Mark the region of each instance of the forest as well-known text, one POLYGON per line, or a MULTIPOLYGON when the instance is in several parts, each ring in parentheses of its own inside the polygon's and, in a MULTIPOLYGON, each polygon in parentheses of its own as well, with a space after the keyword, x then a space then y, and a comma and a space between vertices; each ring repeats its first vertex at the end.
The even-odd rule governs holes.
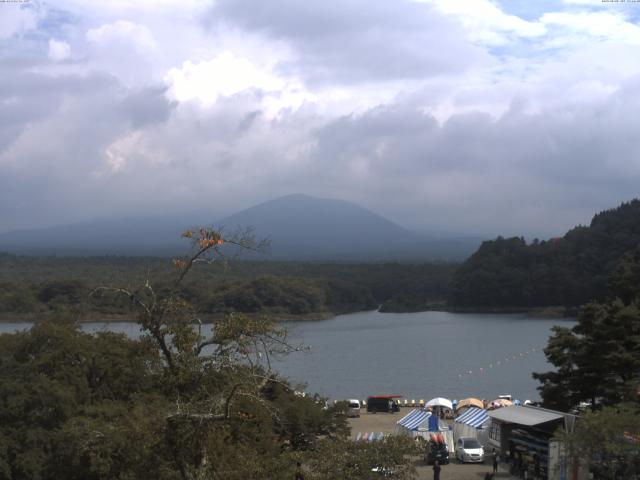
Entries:
POLYGON ((449 286, 448 303, 452 308, 462 309, 469 308, 489 309, 496 308, 516 308, 523 309, 552 306, 562 306, 575 313, 577 307, 593 300, 602 300, 606 294, 608 279, 622 256, 640 244, 640 200, 635 199, 616 208, 595 214, 589 226, 576 226, 562 237, 543 241, 535 239, 529 243, 522 237, 506 238, 499 237, 495 240, 483 242, 479 249, 457 270, 449 286))
MULTIPOLYGON (((391 437, 372 443, 349 441, 344 402, 329 406, 320 396, 301 396, 294 386, 270 369, 270 357, 296 353, 299 347, 288 342, 286 331, 265 317, 255 318, 236 313, 227 315, 214 325, 194 327, 198 313, 185 294, 183 284, 190 274, 222 258, 218 242, 224 241, 216 231, 202 230, 191 253, 175 261, 172 273, 158 284, 146 276, 141 283, 98 289, 127 300, 143 333, 138 340, 110 332, 85 334, 68 311, 58 310, 28 330, 0 337, 0 479, 25 480, 56 479, 79 479, 86 480, 151 478, 161 480, 276 478, 336 479, 377 478, 376 467, 392 465, 399 479, 415 477, 410 455, 418 450, 409 438, 391 437)), ((66 288, 64 295, 70 300, 74 294, 66 288)))
MULTIPOLYGON (((262 261, 237 259, 205 269, 195 269, 182 286, 182 294, 192 302, 205 320, 214 320, 231 312, 270 315, 282 320, 297 318, 319 319, 339 314, 379 308, 386 312, 407 312, 437 309, 492 311, 526 310, 553 306, 562 308, 565 314, 575 316, 579 306, 593 300, 602 300, 608 286, 608 279, 620 258, 640 243, 640 200, 633 200, 613 209, 596 214, 588 226, 577 226, 560 238, 527 242, 523 237, 503 238, 483 242, 477 251, 462 264, 430 262, 411 263, 389 262, 304 262, 262 261)), ((68 311, 83 318, 126 319, 130 312, 130 304, 120 298, 91 295, 96 288, 140 282, 151 277, 161 286, 170 281, 173 268, 166 258, 109 256, 87 257, 22 256, 0 253, 0 320, 33 320, 61 311, 68 311)))
POLYGON ((343 404, 328 406, 322 397, 297 395, 297 387, 270 370, 269 357, 293 354, 301 347, 288 343, 286 330, 273 319, 312 314, 332 314, 376 307, 398 311, 438 304, 466 284, 476 304, 493 306, 582 305, 573 328, 556 327, 544 353, 555 370, 535 373, 544 406, 566 411, 585 401, 592 406, 572 434, 558 434, 575 455, 589 459, 590 467, 603 478, 629 478, 639 472, 635 443, 620 447, 620 429, 639 430, 640 251, 637 247, 638 201, 595 216, 589 227, 577 227, 561 239, 528 244, 522 239, 499 239, 485 244, 456 274, 453 264, 404 264, 280 263, 228 261, 220 249, 224 241, 216 231, 202 230, 194 234, 191 253, 178 259, 106 257, 76 258, 0 256, 0 305, 3 315, 38 319, 32 329, 0 337, 0 479, 109 478, 197 479, 294 478, 300 473, 308 479, 375 478, 373 467, 393 464, 398 478, 414 478, 413 457, 420 447, 403 437, 389 437, 377 443, 350 442, 343 404), (139 322, 143 333, 138 340, 110 332, 82 333, 77 320, 110 314, 139 322), (541 275, 545 281, 534 287, 526 282, 532 270, 568 268, 564 277, 541 275), (464 283, 470 272, 484 271, 485 282, 464 283), (217 320, 215 327, 198 322, 206 314, 217 320), (483 294, 493 300, 482 304, 483 294))
MULTIPOLYGON (((192 302, 205 319, 215 319, 231 312, 250 314, 268 314, 279 319, 300 318, 323 318, 336 314, 375 309, 381 305, 384 311, 417 311, 444 305, 448 285, 457 265, 448 263, 321 263, 244 261, 240 259, 196 269, 181 286, 182 294, 192 302)), ((108 317, 114 319, 130 315, 130 304, 121 298, 91 294, 98 287, 140 283, 150 276, 161 287, 171 281, 173 268, 168 259, 157 257, 41 257, 0 254, 0 318, 5 320, 18 319, 34 319, 61 311, 70 311, 85 318, 108 317)))

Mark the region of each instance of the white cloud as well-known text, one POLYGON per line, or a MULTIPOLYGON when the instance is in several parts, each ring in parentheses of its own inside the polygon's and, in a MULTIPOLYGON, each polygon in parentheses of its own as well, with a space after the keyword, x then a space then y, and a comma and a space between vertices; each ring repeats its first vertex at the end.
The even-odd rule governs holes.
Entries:
POLYGON ((628 21, 626 17, 622 14, 617 12, 608 12, 601 11, 597 12, 585 12, 569 13, 563 12, 545 13, 540 20, 542 24, 562 27, 572 34, 583 34, 601 40, 614 41, 634 45, 640 44, 640 26, 628 21))
POLYGON ((499 7, 489 0, 418 0, 434 4, 438 10, 446 15, 454 16, 459 19, 467 31, 470 40, 484 44, 493 45, 501 45, 509 42, 510 37, 538 37, 546 33, 546 28, 538 22, 527 21, 517 16, 504 13, 499 7))
POLYGON ((181 68, 173 68, 167 73, 166 80, 170 86, 169 93, 172 98, 179 101, 187 101, 196 99, 207 105, 214 104, 220 95, 227 96, 252 88, 269 91, 283 89, 284 81, 275 77, 270 73, 259 69, 245 58, 235 57, 231 52, 224 52, 213 59, 195 64, 190 61, 184 62, 181 68))
POLYGON ((93 69, 107 72, 116 77, 124 84, 129 87, 139 88, 159 81, 159 65, 161 61, 162 53, 158 51, 156 41, 150 29, 144 25, 127 20, 118 20, 111 23, 104 24, 99 27, 88 30, 85 36, 89 44, 88 57, 88 64, 93 69))
POLYGON ((566 4, 573 5, 571 4, 581 5, 602 6, 603 2, 602 0, 563 0, 563 3, 566 4))
POLYGON ((21 4, 8 2, 9 3, 0 3, 0 40, 8 39, 15 35, 19 35, 27 31, 35 28, 37 24, 38 16, 34 9, 26 8, 21 4))
POLYGON ((48 20, 41 35, 19 35, 37 26, 36 14, 21 12, 10 20, 1 5, 0 36, 13 35, 0 52, 14 55, 0 65, 0 228, 30 222, 35 210, 52 221, 106 214, 188 209, 202 202, 230 209, 294 191, 353 200, 416 226, 425 218, 441 227, 454 226, 459 230, 509 227, 561 231, 586 211, 611 206, 636 192, 640 165, 633 97, 640 73, 637 25, 617 9, 593 9, 560 2, 553 10, 529 20, 508 14, 492 0, 424 0, 428 3, 378 0, 326 0, 322 2, 219 0, 208 10, 206 0, 169 1, 119 0, 92 5, 80 0, 60 0, 55 7, 71 13, 48 20))
POLYGON ((48 56, 51 60, 56 61, 61 61, 66 59, 70 57, 71 49, 70 45, 64 41, 59 41, 54 39, 50 39, 48 46, 48 56))
POLYGON ((125 20, 119 20, 113 23, 102 25, 101 27, 89 30, 86 35, 89 42, 99 45, 109 47, 116 45, 125 45, 132 47, 141 52, 154 50, 156 45, 152 34, 147 27, 125 20))
POLYGON ((228 97, 249 90, 255 90, 264 101, 261 106, 266 109, 269 116, 275 116, 282 108, 297 108, 306 101, 314 101, 315 97, 304 89, 299 82, 284 79, 273 74, 268 67, 260 68, 253 64, 246 58, 234 56, 231 52, 225 51, 209 61, 204 61, 196 63, 189 61, 184 62, 181 68, 173 68, 166 74, 165 81, 168 86, 168 96, 173 100, 184 102, 196 100, 206 107, 213 105, 221 96, 228 97))

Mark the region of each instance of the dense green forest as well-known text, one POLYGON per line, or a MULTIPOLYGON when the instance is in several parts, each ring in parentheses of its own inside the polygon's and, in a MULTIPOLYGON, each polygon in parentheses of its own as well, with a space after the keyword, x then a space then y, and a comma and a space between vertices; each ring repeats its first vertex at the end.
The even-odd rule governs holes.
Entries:
MULTIPOLYGON (((110 332, 83 333, 68 312, 57 312, 26 331, 0 335, 0 463, 0 479, 25 480, 65 479, 99 480, 152 478, 157 480, 304 478, 311 480, 379 479, 374 467, 392 465, 398 479, 416 478, 411 455, 419 452, 409 437, 391 437, 375 442, 350 442, 344 402, 329 406, 318 396, 301 396, 291 384, 270 369, 269 357, 294 353, 299 349, 287 342, 286 331, 265 318, 238 314, 226 315, 218 323, 194 328, 197 313, 182 288, 188 277, 200 269, 196 262, 203 259, 205 267, 222 257, 213 244, 198 250, 177 264, 172 274, 157 284, 154 277, 109 291, 128 300, 143 333, 138 340, 110 332)), ((207 240, 219 238, 217 231, 204 231, 207 240)), ((70 301, 73 294, 67 289, 64 294, 70 301)))
POLYGON ((622 256, 640 244, 640 200, 635 199, 616 208, 602 212, 594 216, 589 226, 579 226, 571 230, 562 238, 527 243, 523 238, 498 238, 493 241, 487 241, 458 269, 451 283, 448 300, 453 308, 526 308, 550 306, 576 307, 593 300, 601 300, 607 289, 607 279, 622 256))
MULTIPOLYGON (((235 261, 230 263, 197 266, 181 286, 183 296, 191 302, 205 319, 217 317, 233 311, 250 314, 267 314, 283 319, 304 316, 312 318, 377 308, 381 304, 384 311, 417 311, 444 304, 447 286, 456 268, 456 264, 438 263, 404 264, 398 263, 320 263, 235 261)), ((37 257, 0 254, 0 317, 6 320, 20 318, 39 318, 59 311, 70 311, 89 319, 98 316, 126 316, 130 314, 131 303, 123 298, 102 293, 92 294, 95 288, 137 284, 150 278, 161 287, 168 285, 175 270, 167 258, 141 257, 37 257)))

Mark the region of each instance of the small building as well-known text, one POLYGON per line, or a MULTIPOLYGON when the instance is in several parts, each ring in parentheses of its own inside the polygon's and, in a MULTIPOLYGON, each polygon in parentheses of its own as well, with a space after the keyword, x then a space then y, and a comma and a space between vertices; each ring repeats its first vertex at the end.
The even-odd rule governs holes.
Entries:
POLYGON ((577 480, 584 477, 577 461, 571 461, 565 454, 561 444, 553 439, 554 434, 559 428, 569 432, 573 431, 576 416, 561 412, 530 406, 509 406, 487 412, 491 419, 487 444, 488 449, 495 448, 503 459, 510 459, 512 465, 519 464, 529 469, 530 473, 537 472, 540 477, 550 480, 577 480))

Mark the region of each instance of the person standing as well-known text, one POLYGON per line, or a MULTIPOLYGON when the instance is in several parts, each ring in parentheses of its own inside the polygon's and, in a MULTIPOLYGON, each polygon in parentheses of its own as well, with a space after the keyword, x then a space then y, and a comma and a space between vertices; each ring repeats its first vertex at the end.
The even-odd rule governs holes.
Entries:
POLYGON ((441 467, 439 464, 438 460, 435 460, 433 467, 433 480, 440 480, 440 475, 441 467))
POLYGON ((498 469, 499 456, 495 448, 494 448, 492 453, 493 467, 493 473, 496 474, 498 469))

